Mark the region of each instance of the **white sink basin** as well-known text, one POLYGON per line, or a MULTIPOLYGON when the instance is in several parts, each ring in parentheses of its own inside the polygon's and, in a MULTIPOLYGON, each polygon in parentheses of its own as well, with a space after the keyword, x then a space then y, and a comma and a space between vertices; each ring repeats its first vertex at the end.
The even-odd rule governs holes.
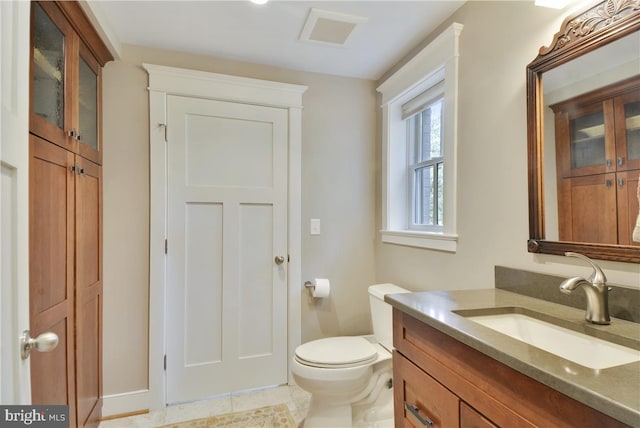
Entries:
POLYGON ((586 367, 597 369, 602 369, 630 363, 640 361, 640 351, 567 329, 522 314, 512 313, 503 314, 470 316, 468 319, 526 343, 586 367))

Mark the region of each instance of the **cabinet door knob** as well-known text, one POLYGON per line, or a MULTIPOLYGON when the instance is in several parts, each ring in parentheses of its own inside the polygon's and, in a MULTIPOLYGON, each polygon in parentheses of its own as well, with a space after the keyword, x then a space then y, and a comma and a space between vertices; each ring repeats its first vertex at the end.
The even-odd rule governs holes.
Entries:
POLYGON ((618 166, 622 166, 624 163, 624 158, 622 157, 618 157, 617 160, 617 164, 618 166))
POLYGON ((612 166, 612 162, 611 159, 606 159, 606 165, 607 167, 611 167, 612 166))
POLYGON ((623 178, 618 178, 617 182, 620 187, 621 187, 624 185, 624 181, 623 178))
POLYGON ((608 179, 605 181, 606 187, 611 187, 612 185, 612 180, 608 179))

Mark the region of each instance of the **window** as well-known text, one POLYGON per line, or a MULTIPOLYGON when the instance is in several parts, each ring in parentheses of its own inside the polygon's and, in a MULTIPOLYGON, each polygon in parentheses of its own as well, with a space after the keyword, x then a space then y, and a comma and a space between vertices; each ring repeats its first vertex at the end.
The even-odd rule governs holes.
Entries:
POLYGON ((461 24, 453 24, 407 63, 377 88, 382 95, 383 139, 383 186, 382 228, 381 233, 383 242, 455 252, 457 243, 456 224, 456 201, 457 85, 458 37, 462 29, 461 24))
POLYGON ((442 232, 444 220, 443 210, 444 204, 444 168, 445 160, 443 152, 443 110, 444 98, 442 90, 444 84, 439 84, 434 88, 430 89, 427 94, 423 94, 417 98, 428 99, 426 104, 419 104, 418 113, 413 113, 409 108, 413 100, 403 106, 403 116, 407 125, 407 140, 409 157, 408 166, 408 182, 410 186, 409 197, 409 216, 408 223, 410 229, 442 232), (426 98, 432 95, 436 98, 426 98))

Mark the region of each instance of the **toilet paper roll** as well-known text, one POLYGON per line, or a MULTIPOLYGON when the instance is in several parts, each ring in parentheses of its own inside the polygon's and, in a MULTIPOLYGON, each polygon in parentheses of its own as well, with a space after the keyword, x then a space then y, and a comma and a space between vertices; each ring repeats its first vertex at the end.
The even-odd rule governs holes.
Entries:
POLYGON ((325 298, 329 296, 330 292, 330 283, 328 279, 322 278, 316 278, 314 281, 314 288, 311 295, 315 298, 325 298))

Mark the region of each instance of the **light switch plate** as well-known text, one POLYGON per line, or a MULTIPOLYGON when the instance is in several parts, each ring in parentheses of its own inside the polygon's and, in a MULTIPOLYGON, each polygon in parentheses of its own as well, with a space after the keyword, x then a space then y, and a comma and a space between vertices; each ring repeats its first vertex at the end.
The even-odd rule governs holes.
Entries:
POLYGON ((320 219, 312 219, 314 218, 310 219, 310 235, 320 235, 321 226, 320 219))

